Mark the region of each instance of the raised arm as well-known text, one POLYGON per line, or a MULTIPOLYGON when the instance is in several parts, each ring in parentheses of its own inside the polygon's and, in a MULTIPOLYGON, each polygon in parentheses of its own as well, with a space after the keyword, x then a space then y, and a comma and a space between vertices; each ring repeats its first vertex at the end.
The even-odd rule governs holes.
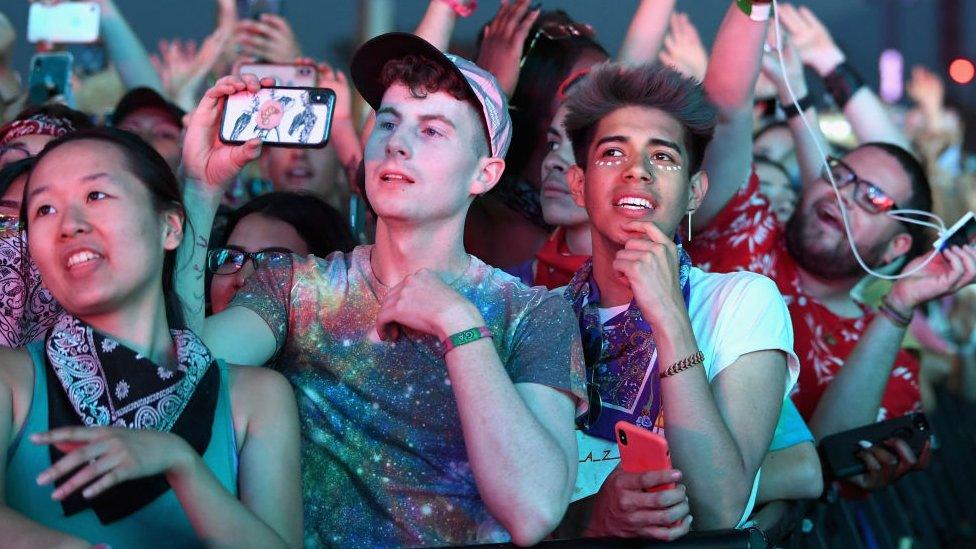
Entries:
MULTIPOLYGON (((441 0, 430 0, 423 18, 416 28, 414 33, 444 52, 448 51, 451 39, 458 15, 448 2, 441 0)), ((472 3, 467 0, 458 0, 462 6, 472 3)))
POLYGON ((152 88, 161 92, 165 92, 160 77, 156 72, 150 60, 149 54, 140 40, 118 8, 113 0, 96 0, 101 8, 100 35, 105 46, 109 57, 118 72, 125 87, 129 89, 143 86, 152 88))
POLYGON ((704 80, 708 64, 708 54, 695 27, 685 13, 676 12, 671 15, 668 33, 664 39, 664 47, 658 57, 659 61, 670 66, 685 76, 696 80, 700 82, 704 80))
MULTIPOLYGON (((779 103, 787 112, 788 125, 793 139, 801 175, 801 180, 804 185, 810 184, 819 177, 826 154, 831 150, 819 126, 817 110, 809 95, 802 62, 791 40, 784 30, 781 37, 782 63, 778 52, 774 49, 764 52, 762 60, 762 72, 775 86, 779 103), (800 117, 794 99, 794 95, 806 118, 806 122, 800 117)), ((775 29, 771 29, 769 43, 775 48, 775 29)))
POLYGON ((641 0, 629 26, 622 45, 617 57, 618 61, 635 65, 655 61, 658 56, 668 27, 670 16, 675 6, 676 0, 641 0))
POLYGON ((516 0, 511 3, 503 0, 498 12, 485 29, 476 63, 493 74, 506 94, 511 97, 517 86, 523 54, 525 39, 542 10, 529 10, 529 0, 516 0))
POLYGON ((732 2, 718 31, 704 81, 704 86, 710 99, 718 109, 718 123, 712 140, 705 152, 703 166, 710 182, 709 191, 704 201, 693 217, 693 229, 700 229, 707 226, 741 187, 749 180, 752 163, 752 136, 753 127, 752 110, 755 85, 759 75, 762 47, 767 35, 768 22, 754 22, 732 2))
MULTIPOLYGON (((260 156, 261 142, 255 138, 241 145, 228 145, 219 140, 220 119, 226 97, 243 90, 256 92, 261 84, 250 74, 240 78, 229 76, 221 79, 205 93, 196 109, 190 114, 183 145, 184 198, 187 224, 191 229, 178 250, 174 286, 183 305, 188 327, 200 335, 216 357, 238 364, 259 365, 267 361, 276 351, 275 337, 269 326, 255 313, 241 307, 233 307, 205 321, 205 297, 204 281, 209 240, 216 212, 226 188, 245 165, 260 156)), ((264 85, 272 85, 272 79, 265 79, 264 85)))
POLYGON ((791 35, 803 62, 813 68, 824 80, 860 142, 888 142, 910 150, 908 139, 887 113, 881 100, 869 87, 865 86, 847 62, 845 54, 836 44, 827 29, 811 10, 803 6, 797 8, 789 4, 780 4, 779 16, 782 23, 791 35))

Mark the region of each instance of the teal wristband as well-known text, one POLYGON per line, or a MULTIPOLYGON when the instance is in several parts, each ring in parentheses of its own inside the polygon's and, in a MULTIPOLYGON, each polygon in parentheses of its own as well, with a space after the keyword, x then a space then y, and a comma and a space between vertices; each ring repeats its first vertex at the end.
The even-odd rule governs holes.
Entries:
POLYGON ((471 328, 451 335, 442 342, 444 356, 456 347, 482 339, 487 338, 493 338, 492 332, 485 326, 471 328))

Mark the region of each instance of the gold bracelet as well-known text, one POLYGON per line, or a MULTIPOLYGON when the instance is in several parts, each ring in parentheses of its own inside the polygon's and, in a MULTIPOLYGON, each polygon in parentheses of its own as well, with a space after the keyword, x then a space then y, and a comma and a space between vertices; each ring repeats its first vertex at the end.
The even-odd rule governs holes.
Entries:
POLYGON ((660 374, 660 378, 666 378, 674 375, 691 368, 704 362, 704 356, 701 350, 698 350, 697 352, 687 357, 672 364, 667 370, 660 374))

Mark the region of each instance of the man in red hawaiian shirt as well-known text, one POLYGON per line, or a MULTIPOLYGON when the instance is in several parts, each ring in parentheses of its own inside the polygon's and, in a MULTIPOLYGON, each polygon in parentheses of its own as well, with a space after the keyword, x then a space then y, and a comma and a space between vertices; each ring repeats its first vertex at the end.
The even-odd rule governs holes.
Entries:
MULTIPOLYGON (((793 398, 817 438, 920 409, 917 359, 900 348, 906 329, 900 319, 910 318, 917 307, 927 301, 957 290, 976 279, 976 251, 972 247, 947 249, 915 274, 896 281, 884 301, 888 314, 880 314, 851 298, 851 290, 865 274, 854 258, 835 193, 824 176, 806 183, 794 217, 784 226, 773 214, 766 200, 758 194, 758 179, 751 172, 751 111, 760 53, 727 49, 714 51, 704 83, 709 96, 719 109, 719 123, 703 164, 712 185, 704 203, 695 213, 687 249, 696 265, 717 272, 750 270, 773 278, 788 303, 795 334, 795 350, 801 362, 801 373, 793 398)), ((931 194, 923 169, 910 153, 894 145, 869 142, 829 165, 844 201, 853 242, 865 262, 874 269, 903 260, 911 260, 902 272, 909 273, 927 259, 929 247, 917 225, 904 224, 886 214, 895 209, 931 210, 931 194)), ((865 458, 870 474, 860 484, 871 487, 882 486, 917 461, 906 444, 895 444, 892 450, 901 457, 897 473, 892 474, 893 453, 872 450, 865 458)), ((737 26, 724 25, 720 32, 737 32, 743 37, 767 32, 763 25, 745 22, 737 26)), ((863 98, 869 89, 856 90, 863 98)))

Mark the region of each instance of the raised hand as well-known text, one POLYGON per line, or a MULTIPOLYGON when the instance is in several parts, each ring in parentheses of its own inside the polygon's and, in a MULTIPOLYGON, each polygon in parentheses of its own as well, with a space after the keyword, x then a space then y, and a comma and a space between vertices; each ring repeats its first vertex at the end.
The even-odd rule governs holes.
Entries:
POLYGON ((189 116, 184 140, 182 160, 184 169, 187 175, 201 186, 201 190, 213 195, 222 195, 226 187, 246 164, 259 156, 261 151, 261 142, 257 139, 252 139, 241 145, 224 144, 219 137, 221 115, 227 96, 243 91, 256 92, 263 86, 274 86, 273 78, 267 78, 259 82, 255 76, 247 74, 241 77, 227 76, 217 81, 215 85, 206 92, 198 105, 189 116))
MULTIPOLYGON (((911 317, 910 312, 923 303, 952 293, 976 281, 976 247, 968 245, 948 248, 940 253, 918 272, 896 281, 886 299, 890 306, 906 316, 911 317)), ((910 261, 903 271, 910 272, 923 262, 928 260, 929 254, 927 253, 910 261)))
POLYGON ((802 61, 788 33, 782 33, 780 37, 780 43, 777 47, 775 29, 770 28, 766 46, 763 52, 761 70, 763 76, 775 86, 775 92, 782 102, 791 101, 787 84, 799 100, 806 95, 808 90, 804 74, 804 69, 802 61), (782 53, 783 64, 780 63, 779 49, 782 53))
POLYGON ((206 38, 199 50, 192 40, 181 41, 177 39, 172 41, 162 40, 159 45, 159 54, 152 54, 151 60, 161 79, 168 96, 182 108, 187 111, 192 110, 196 102, 196 92, 205 77, 215 65, 225 47, 229 44, 232 36, 230 29, 218 27, 211 35, 206 38))
POLYGON ((943 80, 937 75, 921 65, 915 65, 912 69, 910 79, 906 87, 906 91, 909 96, 927 116, 941 114, 944 104, 945 86, 943 80))
POLYGON ((485 29, 476 64, 492 73, 496 78, 504 91, 511 96, 517 85, 525 40, 531 27, 541 13, 540 9, 529 11, 529 0, 516 0, 510 4, 508 0, 502 0, 498 13, 485 29))
POLYGON ((265 13, 260 15, 260 20, 242 20, 237 23, 237 39, 243 54, 261 59, 270 63, 290 63, 296 58, 301 56, 301 50, 293 31, 287 21, 279 15, 265 13))
POLYGON ((835 67, 845 60, 845 56, 836 44, 825 25, 815 16, 813 12, 804 6, 797 7, 786 3, 778 5, 778 9, 780 21, 789 33, 803 63, 811 66, 819 72, 822 76, 827 74, 835 67))
POLYGON ((687 77, 692 78, 700 82, 704 79, 708 63, 708 54, 695 27, 685 13, 675 12, 670 16, 670 24, 668 33, 665 37, 662 50, 659 55, 659 60, 663 63, 670 66, 687 77))
POLYGON ((645 491, 657 486, 674 483, 681 479, 681 472, 676 470, 654 471, 639 474, 623 472, 618 466, 606 479, 595 497, 593 509, 588 526, 584 531, 585 537, 635 537, 673 540, 689 532, 692 519, 684 484, 677 484, 675 488, 654 492, 645 491))
POLYGON ((53 492, 53 499, 61 500, 85 486, 82 495, 86 498, 93 498, 115 485, 130 480, 160 474, 177 473, 190 467, 194 458, 194 451, 182 438, 169 432, 113 427, 66 427, 31 435, 31 441, 37 444, 52 444, 67 454, 37 477, 38 484, 45 485, 65 476, 87 462, 84 466, 53 492))

